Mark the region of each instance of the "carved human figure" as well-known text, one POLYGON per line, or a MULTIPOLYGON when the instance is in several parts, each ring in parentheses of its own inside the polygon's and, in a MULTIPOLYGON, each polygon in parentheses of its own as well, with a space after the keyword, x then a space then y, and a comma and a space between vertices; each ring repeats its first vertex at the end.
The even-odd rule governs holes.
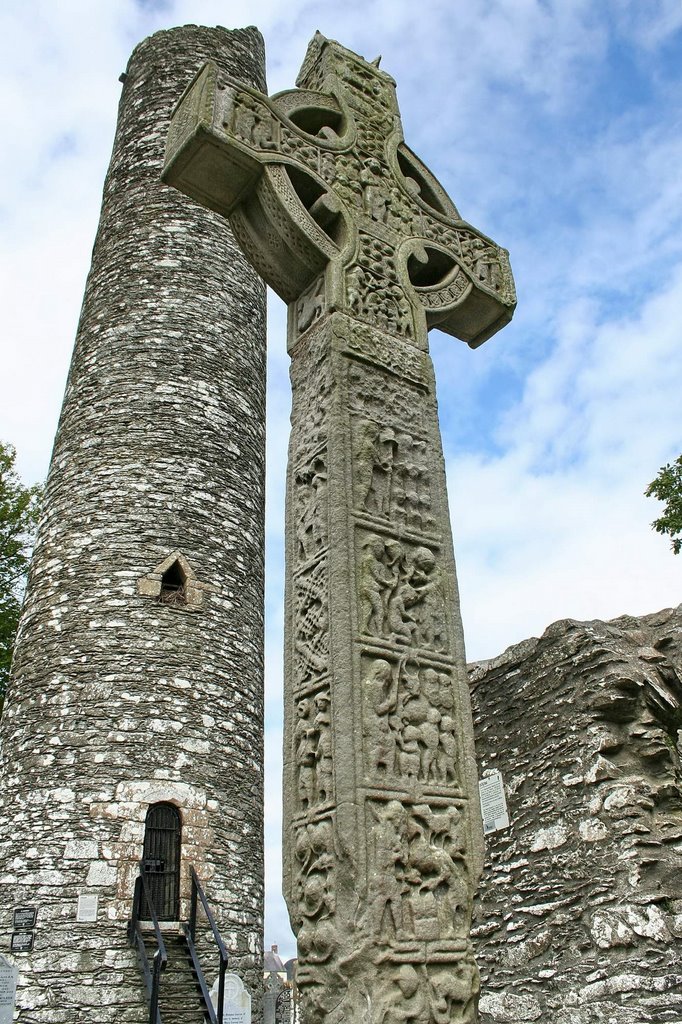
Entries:
POLYGON ((445 626, 445 604, 441 573, 433 553, 429 548, 419 547, 413 552, 412 565, 409 582, 414 594, 415 616, 420 628, 421 642, 426 646, 431 646, 438 651, 444 649, 447 640, 445 626))
MULTIPOLYGON (((432 1016, 452 1011, 452 1024, 462 1024, 463 1002, 442 982, 432 995, 428 979, 442 961, 440 943, 459 937, 478 867, 477 816, 469 811, 474 794, 462 796, 469 849, 466 867, 444 822, 413 813, 420 783, 453 782, 454 718, 461 710, 418 690, 411 692, 396 659, 395 646, 408 655, 443 654, 460 671, 463 654, 446 630, 448 597, 455 587, 427 333, 430 322, 476 347, 509 320, 515 299, 506 254, 467 225, 438 183, 403 144, 394 84, 390 77, 333 41, 317 35, 308 51, 296 89, 268 99, 232 81, 226 85, 214 64, 202 69, 174 116, 164 180, 225 215, 260 273, 288 303, 294 406, 289 484, 295 536, 289 540, 286 673, 287 715, 294 718, 294 766, 286 766, 289 808, 310 826, 319 811, 335 815, 336 855, 349 871, 347 885, 328 884, 328 846, 309 832, 287 845, 287 897, 298 934, 299 961, 308 1008, 306 1024, 360 1019, 345 1010, 367 997, 367 1024, 434 1024, 432 1016), (428 945, 420 974, 407 962, 393 975, 395 945, 417 938, 428 945), (393 800, 370 799, 377 828, 361 828, 368 787, 390 788, 393 800), (329 673, 347 705, 331 722, 325 681, 329 673), (356 935, 364 930, 363 957, 344 975, 356 935), (410 531, 438 535, 437 558, 425 541, 417 547, 410 531), (433 270, 454 267, 435 285, 425 267, 436 252, 433 270), (367 771, 361 780, 349 769, 360 757, 367 771), (332 748, 347 757, 332 775, 332 748), (362 731, 351 727, 361 704, 362 731), (375 532, 367 534, 367 517, 377 518, 375 532)), ((473 757, 471 727, 459 727, 463 758, 473 757)), ((461 942, 457 955, 470 956, 461 942)))
POLYGON ((383 808, 371 805, 377 824, 374 834, 375 846, 375 857, 374 888, 370 910, 372 935, 387 944, 391 937, 391 930, 396 938, 404 938, 403 913, 404 874, 408 855, 406 836, 407 811, 399 801, 391 800, 383 808))
POLYGON ((333 898, 327 887, 325 879, 322 875, 315 873, 307 876, 302 883, 302 895, 301 912, 304 917, 318 920, 330 917, 333 912, 333 898))
POLYGON ((433 780, 440 781, 437 760, 440 738, 440 728, 441 716, 439 711, 434 707, 430 707, 427 713, 426 721, 422 723, 420 730, 421 736, 421 748, 420 777, 425 783, 433 780))
POLYGON ((382 177, 382 167, 378 160, 370 158, 365 161, 360 174, 360 180, 363 187, 362 195, 363 199, 363 209, 366 215, 379 222, 385 224, 388 218, 389 200, 382 177))
POLYGON ((370 535, 363 543, 364 552, 358 567, 361 616, 361 631, 367 634, 384 635, 387 610, 390 595, 397 581, 397 571, 386 565, 384 558, 385 548, 383 539, 375 535, 370 535))
POLYGON ((401 677, 402 686, 400 716, 402 722, 413 726, 419 729, 427 721, 431 705, 422 692, 421 677, 417 666, 410 672, 408 662, 403 662, 403 669, 401 677))
POLYGON ((371 664, 363 683, 365 738, 367 757, 370 768, 381 775, 392 774, 395 766, 396 752, 396 738, 390 719, 397 706, 398 679, 394 675, 392 665, 383 659, 375 659, 371 664))
POLYGON ((261 112, 261 108, 257 108, 255 120, 251 134, 254 145, 263 150, 275 150, 278 148, 277 141, 275 137, 275 127, 271 119, 265 114, 261 112))
POLYGON ((324 279, 321 277, 310 290, 302 295, 297 304, 297 330, 302 333, 309 328, 322 313, 324 306, 324 279))
POLYGON ((333 832, 331 821, 326 819, 314 824, 308 824, 307 829, 311 854, 311 858, 308 865, 308 874, 317 871, 326 873, 332 870, 334 865, 334 855, 333 832))
POLYGON ((409 724, 403 724, 398 740, 399 753, 398 759, 401 775, 408 781, 418 780, 420 767, 420 743, 421 733, 420 728, 409 724))
POLYGON ((395 432, 390 428, 382 428, 379 432, 375 449, 370 492, 366 501, 371 509, 381 516, 389 516, 391 507, 391 497, 394 459, 397 446, 395 432))
POLYGON ((414 817, 409 817, 407 827, 407 834, 409 842, 408 853, 408 872, 405 877, 412 884, 417 885, 419 892, 434 891, 442 885, 449 885, 456 870, 454 862, 446 850, 431 845, 428 836, 428 828, 414 817))
POLYGON ((463 830, 462 812, 460 808, 453 805, 448 810, 449 825, 444 842, 444 847, 449 853, 453 860, 458 860, 464 862, 466 857, 466 847, 465 838, 463 830))
POLYGON ((302 698, 297 705, 297 719, 294 731, 294 742, 296 753, 296 760, 298 771, 298 793, 301 806, 304 810, 313 804, 315 787, 315 755, 316 747, 314 737, 314 730, 309 718, 310 708, 310 701, 302 698))
POLYGON ((332 747, 330 701, 329 696, 325 691, 316 695, 314 701, 316 712, 313 723, 314 733, 316 738, 315 755, 317 792, 319 801, 324 802, 332 798, 333 792, 332 747))
POLYGON ((255 108, 253 102, 249 100, 245 100, 240 109, 237 116, 235 129, 236 133, 247 143, 253 143, 254 139, 254 129, 256 122, 256 117, 255 108))
POLYGON ((457 781, 457 762, 458 758, 457 743, 455 732, 456 726, 453 718, 448 715, 443 715, 440 720, 439 748, 437 754, 438 779, 448 785, 457 781))
POLYGON ((297 937, 297 945, 299 958, 310 964, 319 964, 326 963, 331 958, 338 946, 338 938, 332 918, 332 909, 329 905, 326 898, 318 899, 319 893, 317 885, 312 892, 305 893, 302 905, 303 911, 303 922, 299 929, 297 937), (318 913, 314 913, 315 908, 319 909, 318 913))
POLYGON ((312 463, 312 478, 311 483, 313 498, 313 507, 312 528, 315 550, 318 551, 327 545, 328 541, 327 510, 327 493, 328 477, 325 459, 321 456, 317 456, 312 463))
POLYGON ((410 644, 418 627, 417 621, 410 610, 416 603, 418 599, 417 591, 412 587, 410 579, 411 568, 408 563, 403 545, 398 540, 385 541, 385 562, 394 579, 393 585, 388 593, 388 604, 386 617, 388 635, 393 641, 410 644))
POLYGON ((474 261, 474 266, 476 275, 481 282, 496 289, 499 287, 499 281, 498 268, 499 262, 493 247, 485 244, 481 238, 475 238, 472 244, 472 253, 474 261))
POLYGON ((371 511, 371 493, 372 481, 379 428, 373 421, 365 420, 358 425, 354 462, 355 492, 358 499, 358 507, 371 511))
POLYGON ((416 969, 411 964, 402 964, 394 977, 395 987, 389 998, 382 1024, 430 1024, 431 1018, 430 1009, 425 991, 426 987, 424 977, 417 973, 416 969))
POLYGON ((414 524, 425 532, 432 531, 435 521, 432 514, 432 508, 426 448, 426 442, 422 440, 414 440, 412 448, 413 461, 411 467, 411 473, 414 484, 413 506, 411 510, 414 518, 414 524))
POLYGON ((296 490, 296 535, 298 543, 298 559, 305 561, 313 555, 313 516, 311 479, 307 468, 297 471, 295 478, 296 490))
MULTIPOLYGON (((449 678, 447 675, 443 675, 433 668, 427 667, 422 671, 421 676, 422 682, 421 689, 429 703, 442 711, 447 710, 447 705, 443 705, 444 690, 450 691, 449 678)), ((450 693, 450 707, 452 706, 450 693)))
POLYGON ((408 301, 402 288, 397 284, 390 287, 389 292, 392 298, 395 309, 394 322, 394 327, 398 336, 411 337, 413 333, 413 322, 412 311, 408 301))

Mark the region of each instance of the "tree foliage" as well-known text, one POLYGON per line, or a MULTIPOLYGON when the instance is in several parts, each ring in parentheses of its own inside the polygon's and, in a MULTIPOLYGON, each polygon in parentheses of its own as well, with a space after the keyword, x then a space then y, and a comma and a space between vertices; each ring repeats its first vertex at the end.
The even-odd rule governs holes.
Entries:
POLYGON ((38 519, 42 488, 39 484, 25 488, 14 469, 16 455, 14 447, 0 443, 0 711, 8 679, 13 646, 18 623, 26 577, 38 519))
POLYGON ((646 496, 653 496, 665 503, 665 509, 662 515, 651 523, 652 527, 661 534, 668 534, 672 538, 671 546, 675 554, 679 554, 682 549, 682 454, 674 462, 661 468, 657 476, 649 485, 645 492, 646 496))

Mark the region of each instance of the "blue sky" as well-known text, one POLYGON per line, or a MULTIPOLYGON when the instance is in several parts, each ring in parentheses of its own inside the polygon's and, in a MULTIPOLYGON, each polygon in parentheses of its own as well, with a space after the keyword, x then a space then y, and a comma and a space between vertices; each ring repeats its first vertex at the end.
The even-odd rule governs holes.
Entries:
MULTIPOLYGON (((397 81, 406 139, 446 187, 464 217, 510 250, 520 303, 513 323, 478 351, 432 331, 466 641, 470 659, 490 657, 560 618, 602 618, 653 611, 682 601, 682 562, 649 527, 659 508, 642 493, 658 468, 682 451, 682 316, 682 4, 675 0, 470 0, 350 0, 344 4, 295 0, 186 0, 8 1, 0 13, 3 152, 0 156, 0 281, 5 329, 0 437, 17 445, 20 469, 27 481, 44 477, 59 412, 114 130, 120 74, 135 43, 157 29, 185 23, 259 26, 266 39, 270 91, 292 87, 309 38, 318 29, 371 59, 381 52, 383 66, 397 81)), ((283 305, 271 296, 269 344, 267 732, 268 941, 293 951, 278 890, 283 478, 289 402, 283 305)))

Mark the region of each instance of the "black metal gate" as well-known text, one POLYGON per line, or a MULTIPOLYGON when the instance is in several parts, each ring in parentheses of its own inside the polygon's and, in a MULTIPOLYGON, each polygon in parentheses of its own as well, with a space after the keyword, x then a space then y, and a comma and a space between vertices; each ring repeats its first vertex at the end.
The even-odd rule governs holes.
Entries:
MULTIPOLYGON (((148 883, 155 912, 159 920, 174 921, 179 919, 180 851, 181 823, 179 811, 174 805, 167 803, 157 803, 149 807, 146 817, 142 868, 148 883)), ((141 917, 148 920, 151 916, 144 900, 141 917)))

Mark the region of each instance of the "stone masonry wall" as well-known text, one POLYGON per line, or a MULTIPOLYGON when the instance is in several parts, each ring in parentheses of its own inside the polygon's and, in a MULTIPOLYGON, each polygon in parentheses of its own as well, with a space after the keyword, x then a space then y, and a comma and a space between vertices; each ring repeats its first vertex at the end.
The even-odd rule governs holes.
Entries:
POLYGON ((33 953, 10 955, 20 966, 17 1019, 24 1024, 76 1024, 87 1010, 89 1021, 139 1024, 146 1019, 141 976, 125 936, 149 803, 166 800, 179 806, 182 822, 181 916, 188 916, 189 864, 196 866, 232 955, 231 964, 255 994, 261 974, 263 896, 262 821, 262 673, 265 288, 239 251, 224 221, 161 183, 159 178, 172 107, 203 61, 211 58, 225 72, 264 90, 264 47, 257 29, 229 31, 190 26, 156 34, 135 48, 127 70, 99 228, 50 473, 2 729, 0 792, 0 950, 8 955, 13 908, 27 904, 39 908, 33 953), (186 576, 186 604, 159 603, 161 575, 177 556, 186 576), (78 895, 99 896, 97 923, 76 923, 78 895))
POLYGON ((609 622, 557 621, 541 636, 510 648, 499 658, 470 667, 481 774, 499 768, 505 780, 511 827, 488 836, 486 862, 475 922, 476 955, 482 973, 481 1023, 498 1024, 553 1021, 557 1024, 642 1024, 682 1022, 682 606, 638 619, 626 616, 609 622))

